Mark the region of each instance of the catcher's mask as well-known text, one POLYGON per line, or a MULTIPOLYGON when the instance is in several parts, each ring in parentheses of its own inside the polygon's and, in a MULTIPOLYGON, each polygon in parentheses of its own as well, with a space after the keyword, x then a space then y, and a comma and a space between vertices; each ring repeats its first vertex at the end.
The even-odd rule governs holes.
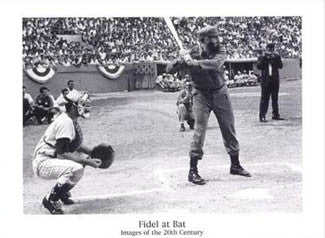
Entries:
POLYGON ((73 104, 77 109, 79 117, 80 116, 84 118, 89 118, 90 116, 90 102, 91 102, 89 98, 89 94, 88 93, 84 93, 82 96, 76 99, 69 98, 69 95, 65 96, 64 97, 64 98, 67 102, 73 104))

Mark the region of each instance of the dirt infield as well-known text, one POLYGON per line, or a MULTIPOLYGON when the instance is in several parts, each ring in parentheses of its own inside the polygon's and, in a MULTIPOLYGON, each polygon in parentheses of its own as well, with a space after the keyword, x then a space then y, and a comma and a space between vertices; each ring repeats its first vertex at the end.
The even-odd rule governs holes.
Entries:
MULTIPOLYGON (((301 80, 281 82, 279 98, 280 113, 287 120, 262 123, 258 122, 258 111, 260 92, 260 87, 234 88, 230 90, 236 121, 236 128, 241 149, 241 162, 254 177, 248 178, 229 175, 229 159, 225 151, 216 118, 211 114, 206 138, 204 159, 199 164, 200 174, 209 182, 204 186, 196 186, 187 182, 187 175, 189 163, 188 152, 192 131, 187 128, 184 133, 178 132, 179 126, 177 122, 176 103, 177 93, 166 93, 155 91, 146 91, 103 94, 94 96, 91 120, 81 120, 84 136, 84 142, 92 146, 102 142, 110 143, 116 151, 116 160, 109 170, 86 168, 84 177, 72 192, 77 201, 75 205, 63 207, 67 214, 103 214, 151 213, 175 211, 209 213, 302 212, 302 125, 301 80)), ((55 182, 42 180, 33 176, 31 165, 31 155, 37 142, 48 125, 29 125, 23 128, 24 208, 24 214, 49 214, 40 205, 41 200, 55 182)))

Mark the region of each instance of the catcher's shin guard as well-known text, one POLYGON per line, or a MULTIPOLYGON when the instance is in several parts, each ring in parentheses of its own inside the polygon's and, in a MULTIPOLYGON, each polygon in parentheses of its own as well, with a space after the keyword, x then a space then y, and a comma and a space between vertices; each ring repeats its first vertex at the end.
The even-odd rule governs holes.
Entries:
POLYGON ((48 197, 49 200, 54 201, 58 201, 61 193, 62 191, 62 185, 59 183, 57 183, 52 189, 49 196, 48 197))
POLYGON ((74 185, 66 183, 62 185, 61 192, 59 196, 59 198, 63 203, 65 205, 71 205, 75 203, 71 198, 71 193, 69 192, 74 186, 74 185))
POLYGON ((63 210, 61 209, 61 205, 59 201, 52 201, 46 197, 44 197, 42 201, 42 205, 52 214, 64 214, 63 210))
POLYGON ((42 201, 42 205, 52 214, 62 214, 64 213, 62 209, 61 208, 61 204, 59 201, 60 195, 62 191, 62 185, 58 183, 53 187, 48 197, 44 197, 42 201))

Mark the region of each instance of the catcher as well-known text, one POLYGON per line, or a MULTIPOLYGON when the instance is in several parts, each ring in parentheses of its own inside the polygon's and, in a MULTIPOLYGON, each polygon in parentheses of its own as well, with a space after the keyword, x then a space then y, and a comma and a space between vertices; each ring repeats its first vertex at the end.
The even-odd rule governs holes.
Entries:
POLYGON ((81 129, 78 122, 78 117, 89 118, 88 94, 84 94, 81 98, 68 98, 69 95, 62 100, 59 106, 65 105, 66 112, 61 112, 47 129, 35 148, 33 156, 33 170, 36 176, 47 180, 56 179, 56 183, 47 196, 43 197, 42 204, 51 214, 63 214, 62 206, 61 202, 66 205, 75 203, 71 198, 70 190, 79 182, 83 175, 84 169, 87 165, 94 168, 107 168, 112 164, 114 157, 114 152, 111 146, 103 144, 91 149, 82 144, 83 136, 81 129))

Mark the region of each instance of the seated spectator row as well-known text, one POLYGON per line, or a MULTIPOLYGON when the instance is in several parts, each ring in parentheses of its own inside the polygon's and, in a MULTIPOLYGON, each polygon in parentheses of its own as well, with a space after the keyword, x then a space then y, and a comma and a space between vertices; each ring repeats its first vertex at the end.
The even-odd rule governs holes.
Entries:
POLYGON ((239 71, 237 71, 235 75, 233 77, 229 77, 229 72, 230 71, 226 70, 224 72, 224 78, 228 87, 233 87, 252 86, 256 86, 258 82, 258 75, 253 73, 253 71, 249 71, 248 74, 246 70, 243 70, 243 72, 239 71))
MULTIPOLYGON (((53 66, 59 64, 67 66, 72 65, 79 66, 83 64, 106 64, 119 62, 152 61, 167 61, 175 59, 178 55, 178 47, 163 18, 153 17, 133 17, 129 18, 23 18, 23 59, 25 67, 33 67, 38 64, 46 66, 53 66), (70 42, 60 35, 80 35, 83 42, 70 42)), ((264 48, 268 42, 275 42, 279 53, 284 58, 301 57, 301 17, 186 17, 178 18, 174 17, 172 20, 179 35, 186 48, 190 48, 197 43, 196 31, 207 25, 219 25, 220 41, 226 46, 229 58, 248 58, 257 56, 257 49, 264 48)))
POLYGON ((56 98, 50 93, 50 89, 44 86, 40 87, 39 91, 39 95, 35 95, 35 101, 33 98, 27 91, 26 87, 23 85, 23 125, 25 125, 32 120, 36 119, 37 123, 40 124, 46 123, 50 124, 54 120, 55 116, 59 114, 61 111, 65 111, 64 106, 60 106, 61 102, 67 99, 64 97, 68 95, 73 98, 77 98, 81 97, 84 93, 77 91, 74 87, 74 80, 69 80, 67 84, 67 88, 63 88, 60 94, 56 98))

